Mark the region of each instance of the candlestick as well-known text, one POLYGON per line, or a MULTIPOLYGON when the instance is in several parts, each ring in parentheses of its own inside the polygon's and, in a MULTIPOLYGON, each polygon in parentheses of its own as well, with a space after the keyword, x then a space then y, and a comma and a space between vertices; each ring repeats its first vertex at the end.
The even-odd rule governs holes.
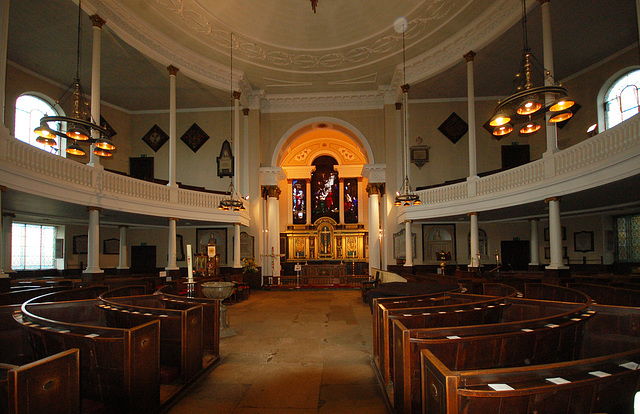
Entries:
POLYGON ((189 284, 194 282, 193 277, 192 253, 192 246, 189 244, 187 244, 187 254, 188 274, 188 280, 189 284))

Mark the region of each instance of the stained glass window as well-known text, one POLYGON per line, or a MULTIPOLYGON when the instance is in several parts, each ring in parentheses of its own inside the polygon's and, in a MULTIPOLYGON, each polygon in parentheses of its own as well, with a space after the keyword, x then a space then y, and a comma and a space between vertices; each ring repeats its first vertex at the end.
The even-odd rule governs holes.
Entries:
POLYGON ((623 76, 616 81, 607 92, 605 99, 606 129, 610 128, 616 125, 638 113, 640 102, 638 89, 640 86, 640 70, 636 70, 628 73, 623 76))
POLYGON ((358 180, 355 178, 344 179, 344 217, 345 223, 358 223, 358 180))
MULTIPOLYGON (((49 146, 36 142, 37 135, 33 132, 36 127, 40 126, 40 119, 44 116, 53 116, 58 115, 51 105, 42 99, 32 95, 22 95, 16 100, 15 121, 15 138, 36 147, 51 153, 63 155, 66 154, 64 150, 60 151, 61 140, 57 138, 58 144, 54 146, 49 146)), ((56 123, 55 129, 61 127, 56 123)))
POLYGON ((616 250, 617 260, 623 262, 640 262, 640 215, 634 215, 632 216, 622 216, 618 217, 616 222, 617 228, 617 248, 616 250))
POLYGON ((306 180, 293 180, 292 184, 293 218, 293 224, 306 224, 306 180))
POLYGON ((56 228, 51 226, 44 226, 20 223, 12 223, 12 261, 11 266, 13 270, 28 270, 51 269, 55 267, 55 248, 56 228))
POLYGON ((313 222, 322 217, 329 217, 338 222, 339 220, 339 209, 340 205, 339 194, 339 179, 338 174, 333 167, 338 164, 333 157, 327 156, 320 156, 313 161, 312 165, 316 166, 316 170, 312 174, 311 180, 312 204, 312 220, 313 222))

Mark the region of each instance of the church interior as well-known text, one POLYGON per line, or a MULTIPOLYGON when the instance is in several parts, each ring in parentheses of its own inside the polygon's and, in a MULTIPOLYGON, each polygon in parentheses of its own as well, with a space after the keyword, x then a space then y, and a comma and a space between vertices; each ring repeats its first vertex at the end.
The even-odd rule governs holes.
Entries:
POLYGON ((204 412, 214 404, 218 412, 395 412, 633 412, 633 397, 640 388, 640 299, 640 92, 640 3, 630 0, 400 0, 261 0, 5 0, 0 6, 0 257, 0 370, 0 412, 31 412, 48 398, 64 398, 57 412, 204 412), (290 377, 273 386, 283 399, 270 399, 260 376, 236 377, 250 367, 272 375, 272 359, 290 377), (287 405, 286 388, 301 379, 310 365, 308 398, 287 405), (42 379, 44 393, 29 390, 25 377, 42 379), (332 369, 346 365, 356 374, 346 380, 332 369), (74 373, 58 379, 44 378, 42 371, 74 373), (207 394, 221 382, 231 393, 207 394), (100 357, 113 354, 113 365, 100 357))

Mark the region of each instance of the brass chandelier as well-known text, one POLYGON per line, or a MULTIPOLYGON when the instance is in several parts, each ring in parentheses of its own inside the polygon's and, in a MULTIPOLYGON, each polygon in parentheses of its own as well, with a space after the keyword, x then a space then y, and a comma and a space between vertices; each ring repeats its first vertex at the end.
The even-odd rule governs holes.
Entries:
POLYGON ((567 89, 555 81, 549 71, 544 69, 540 63, 535 59, 528 45, 527 32, 527 21, 525 0, 523 0, 522 11, 523 41, 524 46, 519 71, 515 77, 515 93, 498 103, 490 119, 483 126, 498 140, 517 129, 521 135, 531 134, 541 129, 541 125, 538 121, 544 117, 547 112, 552 113, 548 122, 555 124, 565 121, 572 117, 574 113, 569 109, 574 106, 575 102, 569 98, 567 89), (553 80, 551 84, 534 87, 531 79, 534 72, 534 65, 538 65, 544 77, 553 80))
POLYGON ((56 137, 74 141, 65 148, 68 154, 80 156, 85 155, 85 151, 79 146, 78 142, 94 143, 95 147, 93 153, 101 157, 111 157, 116 148, 111 139, 111 133, 92 119, 86 110, 89 105, 86 101, 84 92, 82 88, 79 75, 80 69, 81 14, 82 7, 80 0, 78 6, 77 46, 76 61, 76 74, 72 84, 55 103, 59 104, 71 95, 73 100, 73 116, 45 116, 40 119, 40 126, 33 130, 39 137, 35 140, 41 144, 52 146, 57 145, 56 137), (66 132, 61 126, 66 123, 66 132), (54 128, 51 124, 58 125, 54 128))

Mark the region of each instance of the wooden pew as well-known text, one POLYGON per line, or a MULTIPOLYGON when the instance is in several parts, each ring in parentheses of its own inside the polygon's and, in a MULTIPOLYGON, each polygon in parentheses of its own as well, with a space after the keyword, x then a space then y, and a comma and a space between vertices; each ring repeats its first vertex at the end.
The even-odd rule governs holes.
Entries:
POLYGON ((41 287, 26 287, 19 289, 11 290, 10 292, 0 293, 0 306, 21 304, 26 301, 40 295, 69 289, 68 287, 60 286, 49 286, 41 287))
MULTIPOLYGON (((97 299, 91 299, 63 302, 47 302, 46 298, 39 297, 23 304, 19 312, 14 313, 14 318, 28 333, 35 358, 43 358, 58 352, 74 348, 80 349, 81 383, 81 395, 87 405, 97 405, 108 412, 145 413, 157 412, 160 405, 160 322, 152 321, 126 329, 104 326, 102 313, 97 305, 102 303, 97 299)), ((57 296, 68 296, 66 291, 49 294, 49 299, 55 300, 57 296)))
POLYGON ((105 298, 109 292, 99 298, 104 302, 100 306, 105 313, 107 325, 120 328, 129 328, 151 321, 160 321, 160 357, 166 378, 164 382, 172 382, 174 375, 168 367, 174 368, 182 383, 187 383, 200 373, 203 367, 203 307, 197 304, 164 300, 162 295, 152 295, 105 298))
POLYGON ((573 359, 579 350, 584 322, 590 318, 592 314, 584 314, 589 316, 566 319, 556 324, 548 323, 544 326, 538 326, 511 331, 474 336, 463 335, 463 330, 453 330, 456 334, 443 337, 433 337, 427 329, 413 330, 406 327, 399 321, 394 321, 394 369, 393 373, 394 405, 397 413, 421 413, 421 401, 420 350, 429 349, 442 363, 455 370, 482 369, 547 363, 573 359))
POLYGON ((593 358, 522 367, 464 371, 452 371, 431 352, 426 349, 421 351, 422 377, 422 413, 490 413, 501 414, 556 413, 632 413, 634 395, 640 388, 640 371, 636 368, 640 360, 640 349, 593 358), (548 380, 553 378, 555 383, 548 380))
POLYGON ((203 348, 206 353, 217 360, 220 355, 220 309, 221 301, 217 299, 212 299, 200 297, 192 298, 176 295, 174 286, 167 285, 157 290, 157 293, 161 294, 165 300, 179 302, 183 302, 195 305, 202 305, 203 309, 203 348))
POLYGON ((577 290, 586 294, 592 298, 594 302, 605 305, 619 306, 640 307, 640 293, 636 290, 586 283, 569 283, 568 287, 577 290))
POLYGON ((38 414, 42 413, 59 414, 75 414, 80 413, 79 349, 70 349, 25 365, 19 366, 0 364, 1 378, 0 385, 3 389, 0 395, 1 404, 0 412, 8 412, 14 414, 38 414))

